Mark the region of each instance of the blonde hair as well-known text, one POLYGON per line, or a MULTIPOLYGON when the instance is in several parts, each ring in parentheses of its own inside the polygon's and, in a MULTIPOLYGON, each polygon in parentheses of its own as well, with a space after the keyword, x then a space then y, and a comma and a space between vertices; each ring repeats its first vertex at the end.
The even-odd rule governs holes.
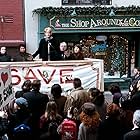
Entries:
POLYGON ((44 30, 44 32, 48 32, 46 31, 52 32, 52 28, 50 27, 46 27, 44 30))

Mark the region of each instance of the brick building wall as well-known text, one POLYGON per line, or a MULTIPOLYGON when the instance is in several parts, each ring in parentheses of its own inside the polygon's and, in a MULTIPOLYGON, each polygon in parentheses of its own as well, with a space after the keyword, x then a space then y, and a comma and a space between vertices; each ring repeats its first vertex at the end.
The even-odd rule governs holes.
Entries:
POLYGON ((8 51, 13 54, 14 53, 16 48, 20 43, 24 43, 24 9, 23 0, 0 0, 0 46, 4 46, 8 47, 8 51))

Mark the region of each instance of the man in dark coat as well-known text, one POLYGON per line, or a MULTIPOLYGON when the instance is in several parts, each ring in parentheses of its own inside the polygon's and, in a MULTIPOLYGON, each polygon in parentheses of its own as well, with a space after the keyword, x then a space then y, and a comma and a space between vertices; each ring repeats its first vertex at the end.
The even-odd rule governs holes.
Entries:
POLYGON ((16 54, 15 58, 14 56, 14 61, 18 61, 16 62, 20 61, 22 62, 25 61, 33 61, 33 59, 32 55, 26 52, 26 46, 24 44, 20 44, 19 46, 19 50, 18 54, 16 54))
POLYGON ((44 31, 45 37, 40 40, 39 46, 37 50, 33 55, 33 59, 34 58, 39 54, 39 58, 43 60, 44 61, 50 61, 48 60, 54 61, 59 59, 57 57, 60 51, 59 48, 59 44, 54 39, 52 35, 52 29, 49 27, 45 28, 44 31))
POLYGON ((31 111, 32 115, 32 128, 34 136, 34 140, 38 140, 39 134, 39 122, 41 115, 43 115, 45 111, 46 105, 49 100, 48 96, 39 92, 41 85, 41 84, 40 80, 34 80, 32 84, 32 86, 33 90, 29 92, 24 93, 23 97, 26 99, 27 99, 29 106, 29 110, 31 111))
POLYGON ((135 68, 134 72, 135 71, 134 75, 135 74, 132 79, 132 80, 131 84, 129 88, 129 92, 131 96, 132 97, 138 90, 139 89, 138 84, 140 80, 140 68, 138 67, 139 68, 135 68))

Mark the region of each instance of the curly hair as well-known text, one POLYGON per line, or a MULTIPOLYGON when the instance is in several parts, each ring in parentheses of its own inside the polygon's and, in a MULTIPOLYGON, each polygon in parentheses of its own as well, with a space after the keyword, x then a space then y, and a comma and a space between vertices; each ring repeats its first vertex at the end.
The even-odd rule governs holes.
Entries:
POLYGON ((99 126, 100 120, 100 116, 98 112, 96 111, 94 112, 92 116, 90 116, 86 114, 82 111, 80 115, 80 119, 83 124, 87 127, 90 128, 90 127, 94 127, 95 128, 99 126))

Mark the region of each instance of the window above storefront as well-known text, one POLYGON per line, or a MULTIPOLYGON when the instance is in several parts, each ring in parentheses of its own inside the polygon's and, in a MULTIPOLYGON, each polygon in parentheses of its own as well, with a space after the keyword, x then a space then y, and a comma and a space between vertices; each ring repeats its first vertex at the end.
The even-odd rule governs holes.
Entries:
POLYGON ((112 0, 62 0, 62 5, 111 5, 112 4, 112 0))
POLYGON ((112 7, 114 6, 108 7, 104 7, 100 5, 94 5, 90 7, 59 7, 44 7, 36 9, 33 10, 33 14, 37 14, 41 16, 46 16, 47 19, 49 19, 55 16, 56 17, 72 17, 76 16, 81 17, 88 17, 105 16, 111 16, 109 17, 118 16, 139 16, 140 14, 140 8, 139 6, 119 7, 112 7))

